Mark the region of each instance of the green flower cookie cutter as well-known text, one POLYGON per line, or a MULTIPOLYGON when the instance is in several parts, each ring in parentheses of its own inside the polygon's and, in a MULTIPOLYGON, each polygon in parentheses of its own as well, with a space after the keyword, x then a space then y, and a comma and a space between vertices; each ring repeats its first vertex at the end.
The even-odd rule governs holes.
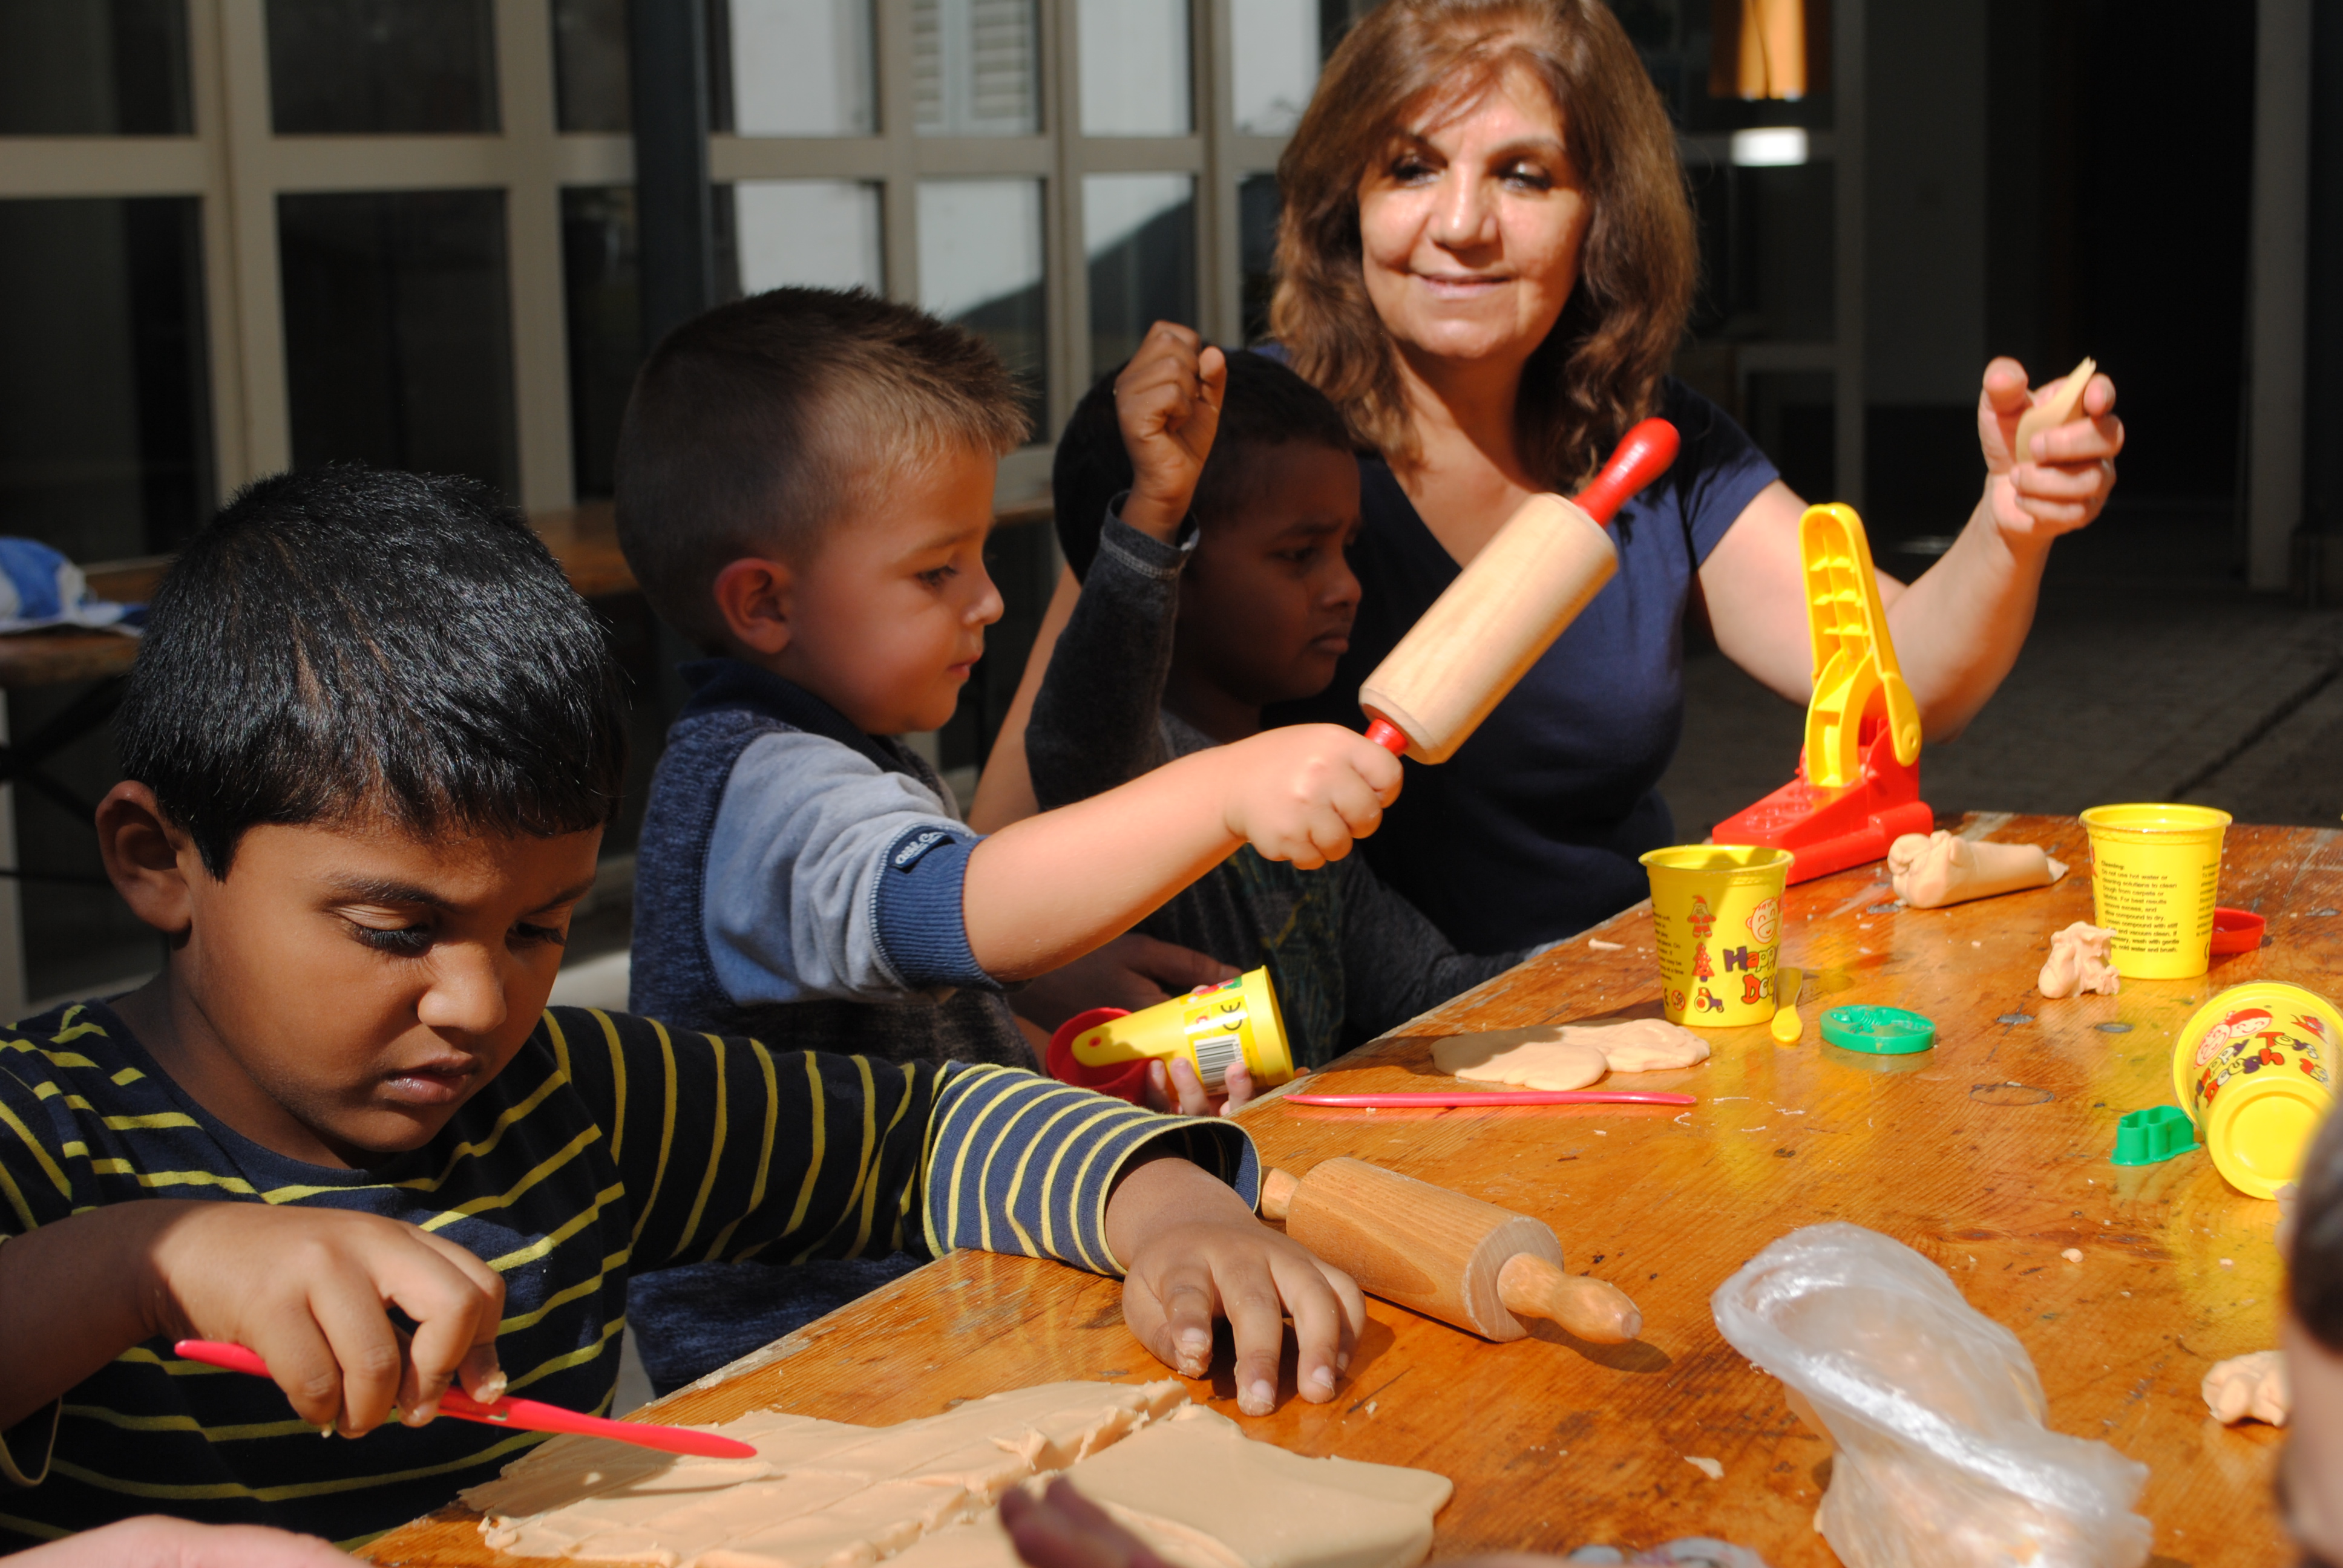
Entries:
POLYGON ((2188 1115, 2177 1106, 2159 1105, 2127 1113, 2120 1118, 2111 1162, 2120 1166, 2136 1166, 2161 1162, 2197 1147, 2195 1126, 2188 1115))
POLYGON ((1850 1005, 1829 1009, 1821 1017, 1821 1034, 1826 1042, 1850 1050, 1876 1055, 1914 1054, 1934 1047, 1936 1028, 1930 1019, 1910 1010, 1885 1006, 1850 1005))

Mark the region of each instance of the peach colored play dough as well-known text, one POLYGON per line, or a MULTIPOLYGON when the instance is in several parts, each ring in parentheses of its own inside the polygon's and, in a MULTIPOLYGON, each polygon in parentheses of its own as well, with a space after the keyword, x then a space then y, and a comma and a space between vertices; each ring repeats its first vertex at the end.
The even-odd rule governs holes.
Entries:
POLYGON ((2283 1351, 2272 1349, 2229 1358, 2216 1364, 2203 1378, 2200 1391, 2211 1413, 2227 1425, 2250 1419, 2283 1427, 2290 1412, 2290 1394, 2283 1351))
POLYGON ((1437 1070, 1466 1081, 1503 1083, 1540 1090, 1566 1091, 1585 1087, 1609 1071, 1637 1072, 1690 1066, 1708 1057, 1708 1044, 1690 1030, 1660 1019, 1643 1019, 1597 1024, 1545 1025, 1450 1037, 1433 1042, 1433 1059, 1437 1070))
POLYGON ((2118 994, 2121 979, 2108 959, 2114 932, 2079 920, 2053 935, 2051 951, 2037 977, 2037 987, 2044 997, 2054 1000, 2069 999, 2083 993, 2118 994))
POLYGON ((1909 834, 1897 838, 1890 847, 1888 863, 1896 896, 1911 908, 1927 909, 2054 884, 2069 868, 2048 856, 2039 846, 1970 841, 1941 829, 1928 835, 1909 834))
POLYGON ((758 1412, 712 1429, 757 1447, 757 1460, 689 1459, 571 1436, 554 1440, 508 1467, 498 1481, 465 1492, 488 1544, 521 1556, 581 1558, 682 1568, 850 1568, 900 1557, 908 1568, 1014 1568, 991 1510, 1007 1488, 1067 1470, 1084 1492, 1137 1529, 1176 1568, 1413 1568, 1429 1548, 1433 1515, 1451 1491, 1446 1479, 1426 1473, 1335 1460, 1307 1460, 1246 1440, 1232 1422, 1192 1406, 1175 1381, 1140 1385, 1063 1382, 997 1394, 926 1419, 880 1429, 758 1412), (1321 1544, 1302 1554, 1297 1534, 1332 1523, 1342 1537, 1333 1557, 1321 1544))

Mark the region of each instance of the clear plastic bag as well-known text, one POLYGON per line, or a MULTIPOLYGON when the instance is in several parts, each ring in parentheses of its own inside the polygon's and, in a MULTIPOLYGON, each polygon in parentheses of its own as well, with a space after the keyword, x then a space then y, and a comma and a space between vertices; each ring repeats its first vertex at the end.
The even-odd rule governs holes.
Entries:
POLYGON ((1815 1523, 1848 1568, 1972 1568, 2005 1564, 2043 1568, 2138 1568, 2150 1555, 2151 1526, 2130 1511, 2148 1472, 2107 1445, 2047 1430, 2041 1382, 2016 1335, 1972 1309, 1943 1270, 1906 1246, 1855 1224, 1833 1223, 1802 1229, 1772 1244, 1719 1288, 1711 1301, 1717 1325, 1727 1342, 1787 1386, 1793 1411, 1826 1432, 1835 1447, 1831 1478, 1815 1523))

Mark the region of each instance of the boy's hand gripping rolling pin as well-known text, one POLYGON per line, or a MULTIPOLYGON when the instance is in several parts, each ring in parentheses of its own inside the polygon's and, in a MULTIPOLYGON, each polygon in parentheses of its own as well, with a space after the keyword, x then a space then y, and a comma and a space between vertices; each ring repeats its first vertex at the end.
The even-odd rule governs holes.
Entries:
POLYGON ((1666 421, 1652 417, 1633 427, 1594 482, 1573 501, 1550 493, 1531 497, 1496 533, 1367 678, 1361 689, 1361 705, 1373 720, 1367 737, 1396 753, 1433 764, 1446 760, 1617 570, 1616 549, 1604 528, 1621 505, 1664 472, 1678 454, 1679 433, 1666 421))
POLYGON ((1564 1272, 1560 1244, 1550 1228, 1534 1219, 1346 1156, 1322 1161, 1298 1180, 1283 1171, 1269 1171, 1262 1182, 1260 1211, 1264 1218, 1284 1221, 1288 1236, 1348 1274, 1366 1292, 1500 1342, 1526 1336, 1521 1316, 1550 1320, 1590 1343, 1628 1343, 1641 1332, 1641 1313, 1630 1298, 1610 1283, 1564 1272))

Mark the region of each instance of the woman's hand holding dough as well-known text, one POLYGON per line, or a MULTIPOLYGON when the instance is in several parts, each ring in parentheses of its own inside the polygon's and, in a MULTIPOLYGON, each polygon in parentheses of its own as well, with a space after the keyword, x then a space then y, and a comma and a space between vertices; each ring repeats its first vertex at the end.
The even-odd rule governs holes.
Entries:
POLYGON ((2016 360, 2001 356, 1986 367, 1978 407, 1979 434, 1988 472, 1986 500, 1996 527, 2012 547, 2039 548, 2061 534, 2087 527, 2101 511, 2117 479, 2114 460, 2124 446, 2124 426, 2115 415, 2116 388, 2108 377, 2094 374, 2083 393, 2082 417, 2032 437, 2032 452, 2013 451, 2017 427, 2026 411, 2056 393, 2056 383, 2037 393, 2028 388, 2025 368, 2016 360))
POLYGON ((1212 1363, 1213 1318, 1226 1316, 1233 1332, 1238 1405, 1246 1414, 1265 1415, 1274 1407, 1286 1317, 1291 1316, 1298 1348, 1297 1387, 1305 1401, 1330 1401, 1365 1323, 1363 1296, 1351 1278, 1260 1221, 1231 1188, 1184 1160, 1158 1157, 1124 1172, 1110 1199, 1106 1217, 1108 1244, 1126 1266, 1122 1307, 1128 1327, 1151 1352, 1184 1376, 1203 1377, 1212 1363))

